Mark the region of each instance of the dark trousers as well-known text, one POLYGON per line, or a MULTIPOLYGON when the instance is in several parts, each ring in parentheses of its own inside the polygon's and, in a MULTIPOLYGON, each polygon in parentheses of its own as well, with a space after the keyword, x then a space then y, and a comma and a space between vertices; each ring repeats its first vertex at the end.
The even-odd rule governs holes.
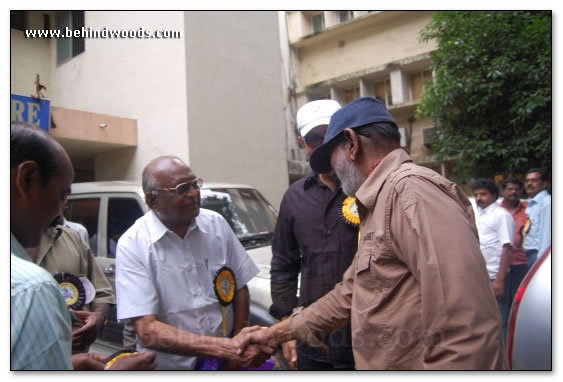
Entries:
MULTIPOLYGON (((511 279, 511 273, 510 271, 506 273, 504 283, 504 292, 503 297, 497 300, 497 304, 499 308, 502 323, 502 327, 505 340, 506 340, 506 334, 507 330, 508 318, 510 311, 510 299, 511 295, 510 291, 511 279)), ((491 280, 492 283, 495 280, 491 280)))
POLYGON ((317 370, 340 370, 344 371, 349 370, 355 370, 354 365, 340 364, 334 364, 326 362, 319 361, 308 358, 298 351, 298 370, 306 370, 310 371, 317 370))
POLYGON ((528 270, 531 269, 531 268, 537 260, 538 252, 537 250, 528 250, 526 251, 525 251, 528 258, 528 270))
POLYGON ((512 265, 510 269, 510 304, 511 306, 516 294, 519 286, 528 271, 528 264, 522 264, 520 265, 512 265))

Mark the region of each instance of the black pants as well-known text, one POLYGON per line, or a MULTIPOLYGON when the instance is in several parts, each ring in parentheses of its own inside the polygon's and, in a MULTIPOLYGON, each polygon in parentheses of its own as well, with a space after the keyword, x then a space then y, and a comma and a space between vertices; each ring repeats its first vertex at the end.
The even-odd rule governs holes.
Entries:
POLYGON ((340 370, 344 371, 349 370, 355 370, 354 365, 337 364, 333 364, 325 362, 313 360, 306 357, 298 353, 298 370, 310 370, 308 371, 317 370, 340 370))
POLYGON ((525 252, 528 258, 528 270, 532 269, 531 268, 537 260, 538 255, 538 251, 536 250, 526 250, 525 252))
POLYGON ((528 264, 522 264, 520 265, 515 265, 511 266, 510 271, 511 276, 510 283, 510 304, 512 304, 517 292, 519 286, 528 271, 528 264))

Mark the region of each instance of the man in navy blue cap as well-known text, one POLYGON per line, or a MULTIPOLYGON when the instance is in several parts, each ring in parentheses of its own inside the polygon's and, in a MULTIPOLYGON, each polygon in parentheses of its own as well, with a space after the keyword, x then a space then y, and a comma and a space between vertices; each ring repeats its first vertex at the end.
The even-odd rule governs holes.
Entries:
POLYGON ((415 165, 407 153, 400 148, 400 137, 395 120, 382 103, 372 97, 364 97, 349 103, 332 116, 324 141, 311 155, 311 165, 314 171, 322 173, 334 169, 346 194, 356 196, 361 223, 358 251, 342 280, 332 291, 306 308, 297 310, 287 319, 267 329, 249 334, 241 344, 241 348, 248 343, 266 343, 272 345, 297 338, 313 346, 323 347, 320 338, 351 320, 354 356, 357 369, 503 369, 507 367, 500 317, 480 248, 472 207, 460 188, 430 169, 415 165))

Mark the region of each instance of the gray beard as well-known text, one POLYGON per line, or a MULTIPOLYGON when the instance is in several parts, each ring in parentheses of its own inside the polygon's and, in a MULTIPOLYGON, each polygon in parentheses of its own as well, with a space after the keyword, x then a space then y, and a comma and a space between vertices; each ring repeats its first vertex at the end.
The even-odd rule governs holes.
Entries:
POLYGON ((356 192, 365 181, 366 177, 362 174, 360 170, 353 165, 347 160, 343 151, 338 149, 337 156, 335 162, 334 168, 335 172, 341 183, 341 186, 344 193, 349 196, 355 196, 356 192))

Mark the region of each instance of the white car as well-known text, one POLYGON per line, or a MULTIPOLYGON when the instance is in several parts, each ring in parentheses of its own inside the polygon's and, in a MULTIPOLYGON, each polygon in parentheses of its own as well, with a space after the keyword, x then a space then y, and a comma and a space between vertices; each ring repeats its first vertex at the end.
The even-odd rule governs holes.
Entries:
POLYGON ((551 246, 536 262, 525 276, 516 293, 509 317, 507 341, 507 350, 509 362, 512 370, 552 370, 552 295, 551 291, 552 283, 551 250, 551 246))
MULTIPOLYGON (((267 311, 272 303, 270 292, 270 279, 271 243, 278 213, 265 198, 254 188, 244 185, 212 183, 204 183, 201 192, 201 207, 218 212, 225 218, 237 236, 249 255, 259 268, 259 274, 248 283, 250 295, 250 323, 268 326, 272 325, 278 321, 267 311)), ((87 228, 90 239, 90 246, 98 262, 115 289, 115 252, 117 239, 139 218, 148 210, 140 182, 112 181, 106 182, 76 183, 72 185, 72 191, 68 198, 68 208, 65 214, 67 220, 82 224, 87 228)), ((113 342, 121 345, 123 336, 123 325, 117 322, 115 306, 108 313, 108 324, 100 336, 102 340, 113 342)))

